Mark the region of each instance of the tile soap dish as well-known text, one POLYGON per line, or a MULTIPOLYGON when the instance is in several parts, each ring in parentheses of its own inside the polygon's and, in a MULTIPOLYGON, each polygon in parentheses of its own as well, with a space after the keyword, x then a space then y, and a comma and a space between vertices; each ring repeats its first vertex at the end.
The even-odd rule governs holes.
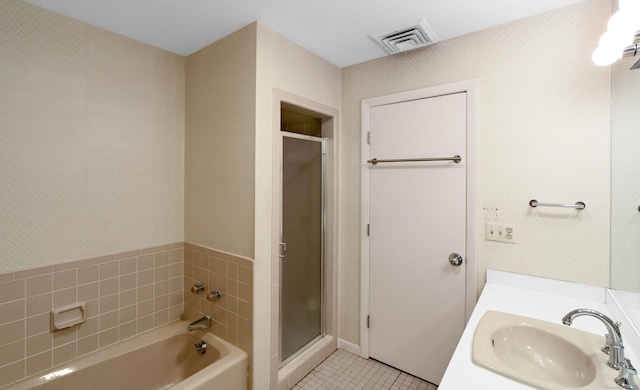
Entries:
POLYGON ((59 330, 71 327, 81 323, 85 322, 85 308, 86 302, 79 302, 72 304, 51 310, 51 321, 53 330, 59 330))

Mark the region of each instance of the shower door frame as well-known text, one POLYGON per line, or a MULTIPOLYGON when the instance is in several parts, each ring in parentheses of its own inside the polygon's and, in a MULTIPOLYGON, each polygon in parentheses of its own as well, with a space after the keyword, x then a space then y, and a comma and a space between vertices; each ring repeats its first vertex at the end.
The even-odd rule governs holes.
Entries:
MULTIPOLYGON (((279 263, 280 285, 279 290, 278 333, 278 344, 279 368, 283 367, 325 336, 327 334, 326 330, 325 283, 325 245, 326 229, 327 225, 326 220, 326 211, 327 158, 327 138, 323 137, 318 137, 289 132, 285 131, 281 131, 282 143, 283 147, 280 162, 280 183, 284 187, 284 137, 292 138, 321 143, 321 216, 320 271, 320 334, 311 340, 285 359, 282 359, 282 349, 283 339, 282 334, 283 308, 282 285, 283 281, 282 272, 282 259, 279 263)), ((283 243, 284 213, 284 191, 281 187, 280 196, 280 221, 279 242, 283 243)))

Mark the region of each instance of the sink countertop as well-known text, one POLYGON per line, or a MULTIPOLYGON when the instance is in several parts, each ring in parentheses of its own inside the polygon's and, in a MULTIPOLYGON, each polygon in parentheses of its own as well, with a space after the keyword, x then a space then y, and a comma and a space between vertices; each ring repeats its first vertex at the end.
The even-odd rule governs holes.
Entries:
MULTIPOLYGON (((460 340, 439 387, 439 390, 455 390, 481 388, 517 390, 535 389, 529 386, 502 376, 472 363, 472 344, 475 331, 479 321, 487 310, 502 311, 560 324, 563 316, 573 309, 588 308, 599 311, 616 321, 622 322, 623 341, 625 345, 625 354, 637 368, 640 362, 625 339, 625 328, 629 328, 624 319, 607 304, 606 288, 583 285, 498 271, 489 270, 487 274, 487 282, 460 340)), ((572 327, 600 335, 608 333, 602 322, 594 318, 583 316, 574 320, 572 327)), ((614 382, 611 389, 617 388, 614 382)))

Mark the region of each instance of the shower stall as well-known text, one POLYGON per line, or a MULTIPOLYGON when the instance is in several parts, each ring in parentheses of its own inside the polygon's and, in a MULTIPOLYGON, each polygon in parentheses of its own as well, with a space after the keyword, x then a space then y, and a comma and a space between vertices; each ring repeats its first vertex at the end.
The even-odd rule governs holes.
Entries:
POLYGON ((280 314, 279 318, 280 346, 280 365, 283 366, 325 335, 323 316, 324 310, 323 273, 325 216, 324 197, 326 163, 325 158, 325 139, 318 137, 282 131, 283 152, 282 159, 282 181, 280 249, 280 314))

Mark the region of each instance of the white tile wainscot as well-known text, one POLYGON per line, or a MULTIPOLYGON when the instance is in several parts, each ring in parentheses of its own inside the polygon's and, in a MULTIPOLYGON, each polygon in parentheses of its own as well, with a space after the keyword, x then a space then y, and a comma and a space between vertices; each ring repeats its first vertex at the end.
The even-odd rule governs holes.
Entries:
MULTIPOLYGON (((562 317, 573 309, 586 308, 597 310, 617 321, 622 323, 621 329, 625 346, 625 355, 636 365, 640 363, 633 345, 636 337, 629 323, 612 300, 606 288, 579 284, 492 270, 487 270, 487 282, 450 362, 438 390, 452 390, 478 388, 521 390, 534 388, 502 376, 472 363, 472 343, 475 330, 482 316, 489 310, 501 311, 561 324, 562 317)), ((606 329, 600 321, 594 318, 582 317, 573 322, 572 327, 604 336, 606 329)), ((616 384, 612 383, 612 389, 616 384)))

